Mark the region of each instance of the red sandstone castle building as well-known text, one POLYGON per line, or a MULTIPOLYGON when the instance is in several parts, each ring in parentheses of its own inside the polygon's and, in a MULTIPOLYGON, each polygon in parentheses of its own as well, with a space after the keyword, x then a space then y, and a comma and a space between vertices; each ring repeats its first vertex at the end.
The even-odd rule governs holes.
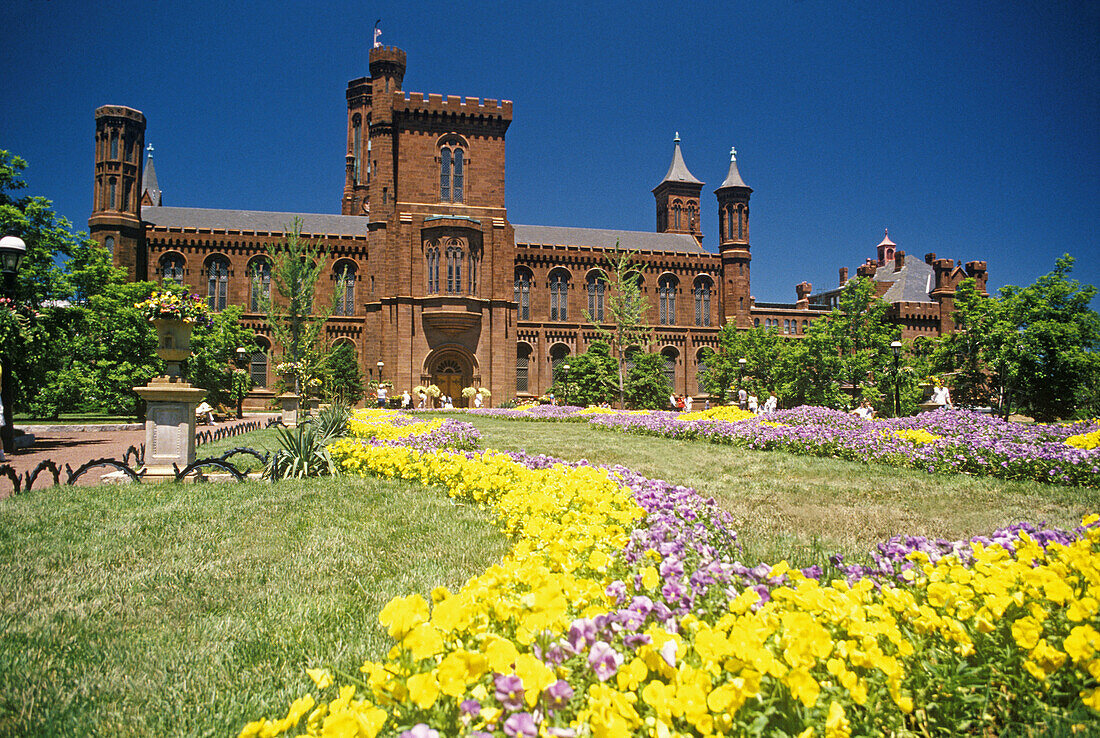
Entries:
MULTIPOLYGON (((558 367, 600 337, 584 313, 605 322, 606 287, 599 274, 617 247, 637 253, 655 344, 676 393, 705 395, 698 380, 703 348, 716 346, 720 325, 773 328, 795 339, 835 304, 841 288, 813 295, 810 283, 796 285, 796 303, 757 303, 750 292, 749 186, 742 180, 733 151, 726 178, 715 191, 720 236, 716 254, 701 247, 702 183, 687 170, 677 135, 668 172, 655 188, 656 230, 649 232, 512 224, 505 208, 505 135, 512 121, 512 101, 404 92, 406 54, 401 49, 377 46, 370 51, 369 76, 350 81, 346 90, 347 141, 340 214, 308 214, 164 206, 150 148, 144 163, 146 121, 141 111, 109 105, 96 110, 95 182, 90 231, 132 279, 175 280, 208 297, 214 311, 233 304, 244 306, 243 323, 256 331, 265 350, 252 358, 252 376, 259 389, 270 385, 272 347, 259 305, 270 292, 271 253, 297 215, 302 218, 302 232, 325 251, 330 272, 319 288, 335 301, 335 313, 325 328, 328 342, 353 344, 365 375, 392 381, 398 390, 432 382, 457 399, 466 386, 489 387, 494 401, 546 393, 558 367)), ((955 287, 969 275, 985 289, 986 263, 972 260, 964 267, 930 253, 923 261, 908 258, 886 237, 856 274, 872 278, 906 338, 950 332, 955 287)), ((848 280, 848 270, 840 269, 840 288, 848 280)))

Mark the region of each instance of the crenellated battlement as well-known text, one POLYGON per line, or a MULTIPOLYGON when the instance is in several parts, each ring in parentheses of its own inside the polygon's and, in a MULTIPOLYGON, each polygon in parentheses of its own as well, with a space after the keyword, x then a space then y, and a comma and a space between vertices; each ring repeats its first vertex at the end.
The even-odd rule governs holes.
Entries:
POLYGON ((394 109, 410 114, 437 115, 455 115, 469 117, 487 117, 511 121, 513 104, 511 100, 499 100, 490 98, 483 100, 476 97, 466 97, 433 93, 407 92, 396 92, 394 96, 394 109))
POLYGON ((96 109, 95 114, 96 119, 112 117, 129 119, 142 124, 147 123, 144 115, 141 111, 125 106, 105 105, 96 109))

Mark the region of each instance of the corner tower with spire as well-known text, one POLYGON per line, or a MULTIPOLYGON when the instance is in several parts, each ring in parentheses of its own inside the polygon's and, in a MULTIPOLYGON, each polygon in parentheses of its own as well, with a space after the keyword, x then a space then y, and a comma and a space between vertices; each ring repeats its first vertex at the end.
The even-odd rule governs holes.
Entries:
POLYGON ((681 140, 677 131, 674 141, 674 150, 671 164, 663 180, 652 191, 656 199, 657 233, 676 233, 692 235, 701 245, 703 237, 701 230, 699 211, 700 195, 704 183, 693 176, 687 168, 682 155, 680 145, 681 140))
POLYGON ((723 267, 722 303, 726 319, 741 328, 751 327, 751 315, 750 267, 751 257, 749 239, 749 200, 753 190, 743 181, 737 166, 736 149, 731 148, 729 169, 726 178, 715 191, 718 203, 719 219, 719 251, 723 267))

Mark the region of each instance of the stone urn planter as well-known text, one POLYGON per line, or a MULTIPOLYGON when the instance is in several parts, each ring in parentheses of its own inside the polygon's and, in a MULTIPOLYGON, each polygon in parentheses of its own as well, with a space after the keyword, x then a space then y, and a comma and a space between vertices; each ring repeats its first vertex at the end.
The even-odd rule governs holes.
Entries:
POLYGON ((167 363, 167 377, 181 377, 181 365, 189 356, 191 352, 191 335, 195 324, 178 319, 156 318, 152 320, 157 332, 157 355, 167 363))

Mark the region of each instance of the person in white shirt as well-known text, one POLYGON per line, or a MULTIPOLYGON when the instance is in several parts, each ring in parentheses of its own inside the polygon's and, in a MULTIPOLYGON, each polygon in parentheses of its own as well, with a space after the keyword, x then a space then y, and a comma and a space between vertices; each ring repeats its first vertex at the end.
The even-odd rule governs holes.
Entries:
POLYGON ((759 402, 757 396, 754 394, 750 394, 747 401, 747 409, 755 414, 759 412, 759 402))
POLYGON ((203 419, 203 423, 207 425, 212 425, 216 424, 213 417, 212 407, 205 401, 204 401, 195 408, 196 417, 203 419))
POLYGON ((852 413, 865 420, 869 420, 874 418, 875 412, 868 401, 865 398, 860 404, 852 413))
POLYGON ((692 412, 693 397, 687 394, 684 398, 684 412, 692 412))
POLYGON ((742 388, 738 390, 738 405, 740 409, 747 409, 747 401, 748 395, 745 389, 742 388))
POLYGON ((770 392, 768 398, 765 402, 762 408, 762 413, 769 413, 774 412, 777 408, 777 398, 774 392, 770 392))
POLYGON ((408 390, 404 390, 402 396, 401 400, 402 404, 402 409, 408 409, 410 405, 411 401, 411 397, 408 390))
POLYGON ((379 385, 377 389, 376 396, 379 409, 380 408, 384 408, 386 406, 387 398, 387 390, 385 386, 379 385))
POLYGON ((477 409, 481 408, 483 403, 482 402, 481 393, 475 393, 474 398, 474 407, 477 409))

